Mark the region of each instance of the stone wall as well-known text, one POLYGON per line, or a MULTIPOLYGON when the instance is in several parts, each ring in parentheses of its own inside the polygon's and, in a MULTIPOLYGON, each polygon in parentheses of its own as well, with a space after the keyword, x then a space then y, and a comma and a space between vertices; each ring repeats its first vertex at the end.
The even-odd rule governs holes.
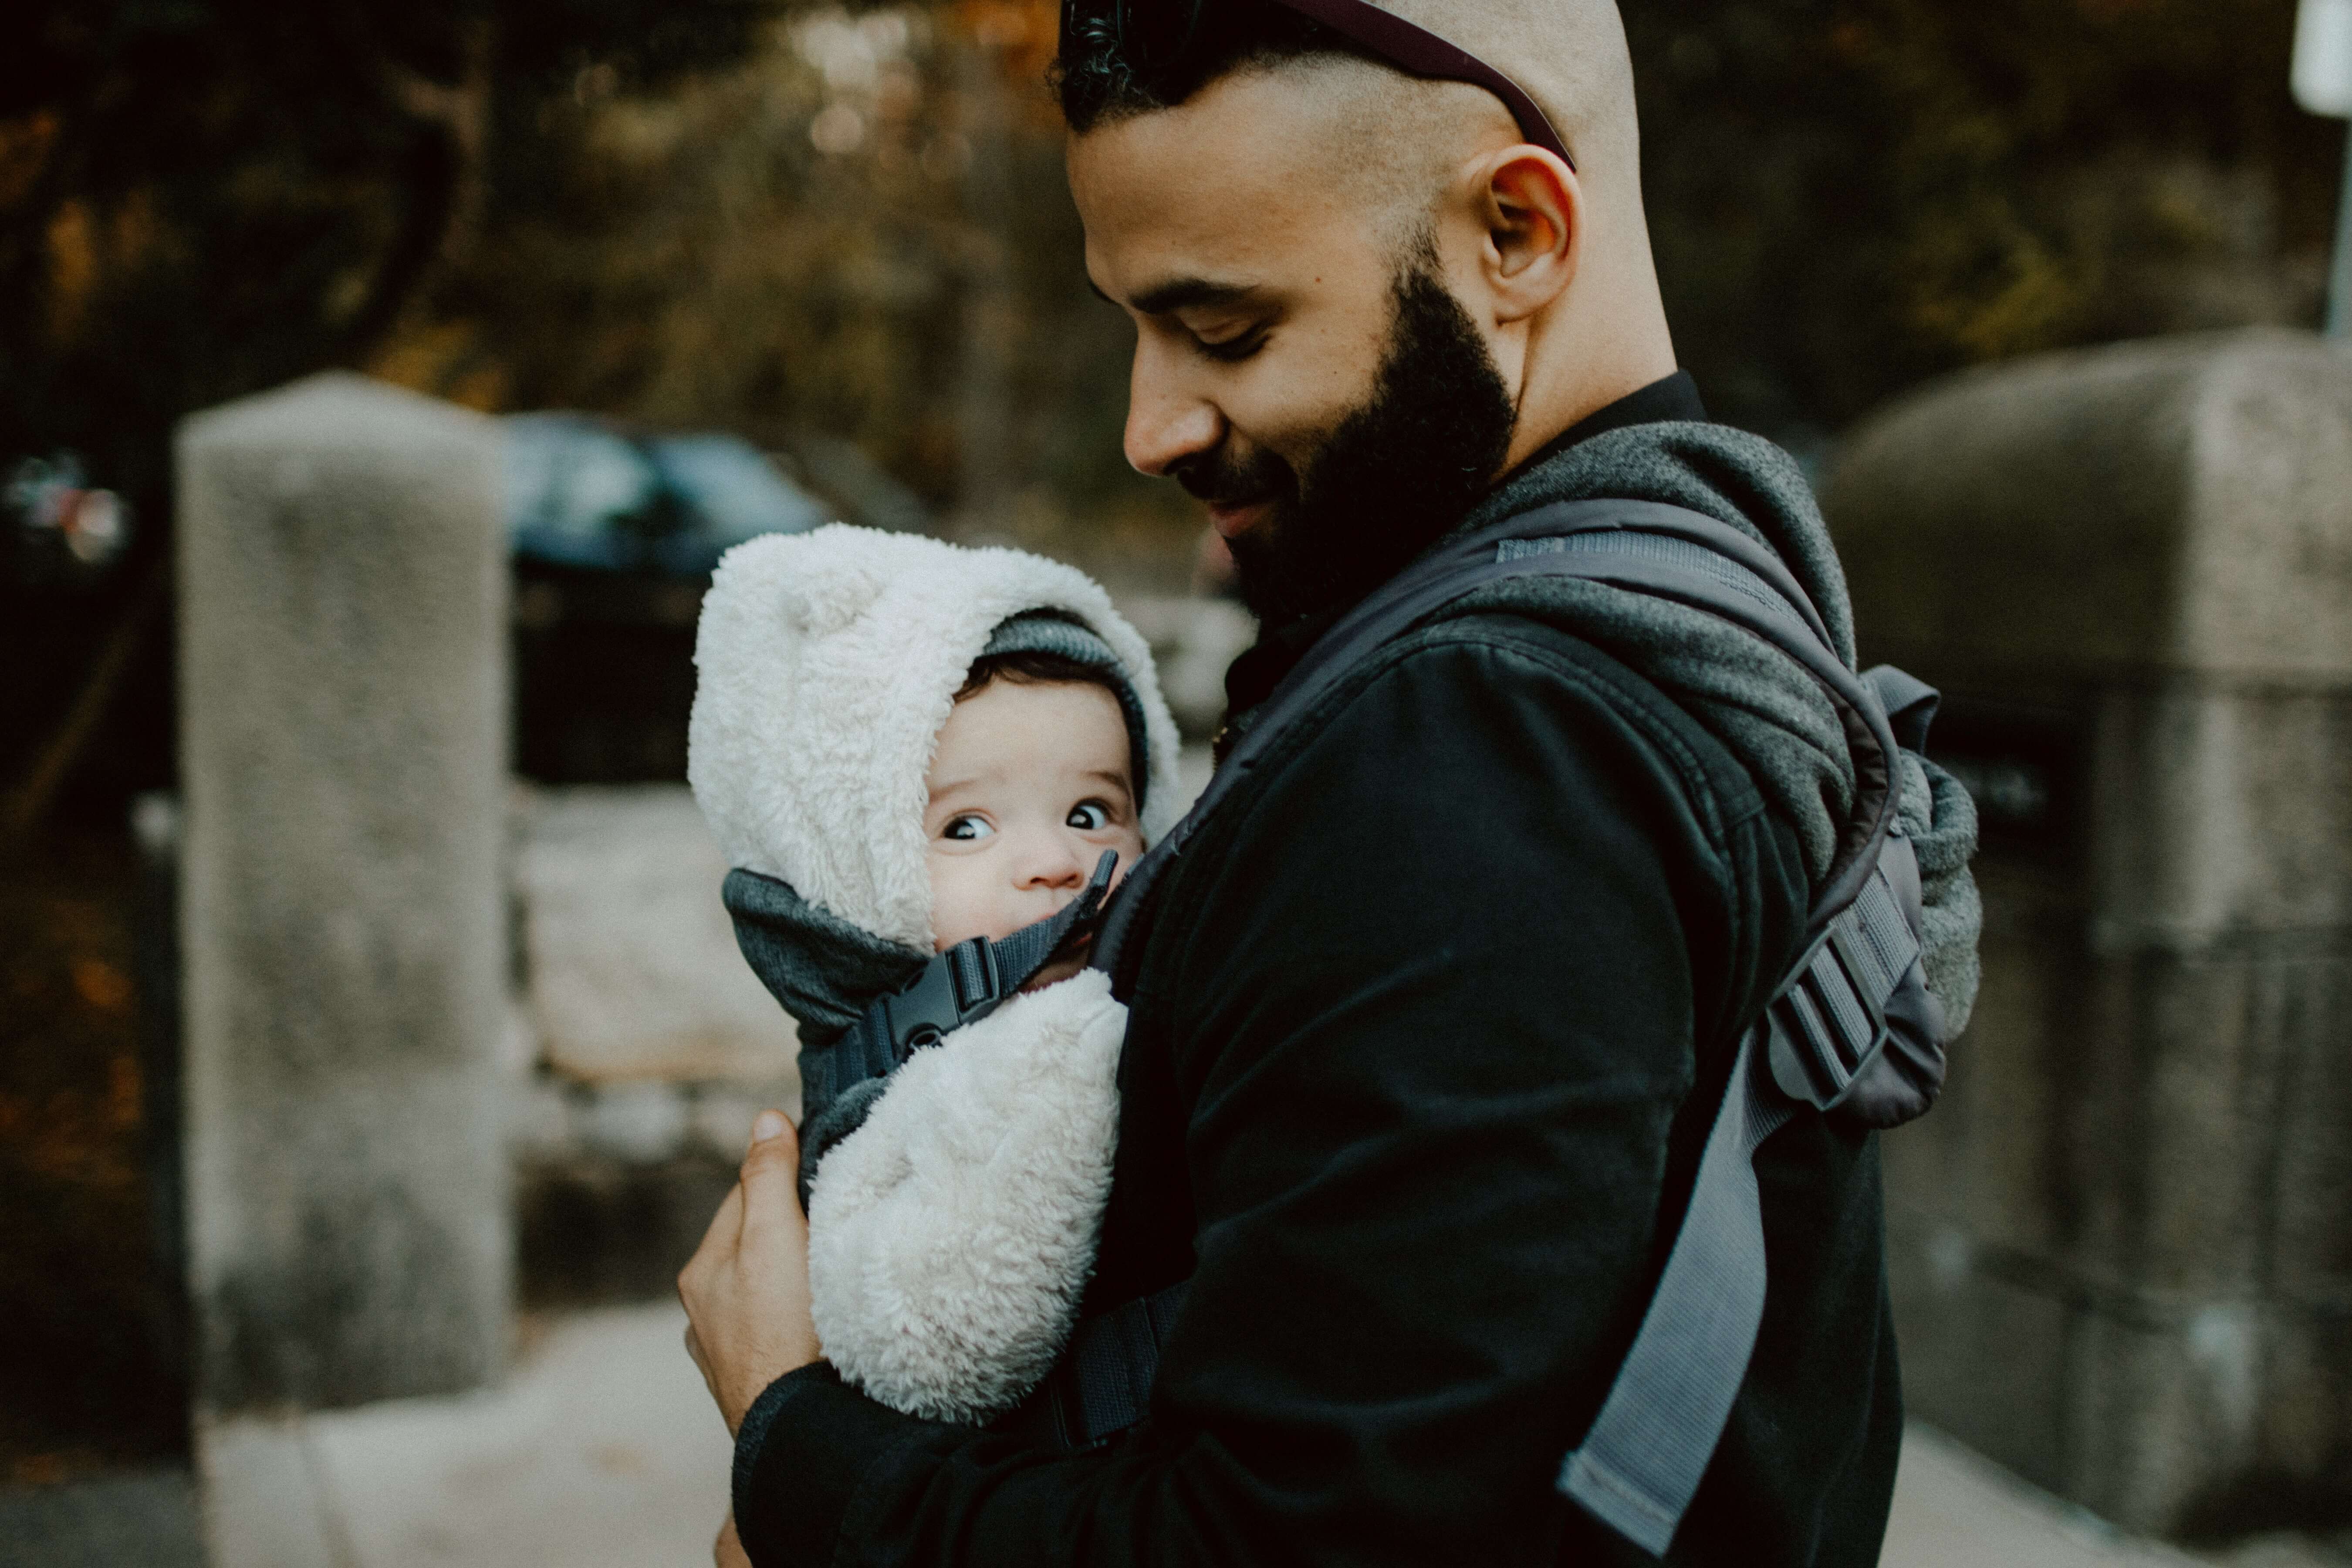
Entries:
POLYGON ((2270 331, 2154 341, 2000 366, 1935 385, 1874 417, 1846 443, 1823 495, 1853 586, 1865 661, 1899 662, 1947 691, 1933 749, 1972 785, 1987 824, 1985 989, 1937 1111, 1885 1141, 1894 1281, 1910 1408, 2039 1483, 2136 1529, 2180 1532, 2338 1510, 2352 1494, 2352 359, 2303 334, 2270 331))
POLYGON ((687 788, 676 785, 547 789, 518 785, 513 797, 514 910, 520 942, 510 1123, 521 1290, 529 1303, 645 1299, 667 1295, 732 1179, 757 1112, 765 1106, 798 1107, 793 1025, 740 958, 718 890, 728 868, 687 788))

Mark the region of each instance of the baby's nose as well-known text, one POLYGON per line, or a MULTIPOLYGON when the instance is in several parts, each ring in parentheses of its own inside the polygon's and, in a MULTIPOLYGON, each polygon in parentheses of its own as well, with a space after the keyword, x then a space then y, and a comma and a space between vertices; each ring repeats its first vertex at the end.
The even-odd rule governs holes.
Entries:
POLYGON ((1036 847, 1023 866, 1020 885, 1025 888, 1076 889, 1085 886, 1089 868, 1071 846, 1057 840, 1036 847))

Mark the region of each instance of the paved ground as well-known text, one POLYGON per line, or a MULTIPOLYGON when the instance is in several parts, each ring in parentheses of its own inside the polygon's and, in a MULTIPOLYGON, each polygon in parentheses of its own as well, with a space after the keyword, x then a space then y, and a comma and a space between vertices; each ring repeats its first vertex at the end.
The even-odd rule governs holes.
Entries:
POLYGON ((289 1424, 242 1422, 199 1434, 200 1464, 208 1480, 214 1568, 689 1568, 705 1563, 726 1506, 728 1436, 682 1347, 683 1312, 671 1304, 570 1314, 545 1331, 502 1389, 465 1398, 394 1402, 289 1424))
MULTIPOLYGON (((683 1314, 667 1304, 571 1314, 539 1333, 504 1389, 467 1398, 394 1403, 287 1424, 250 1422, 207 1431, 200 1445, 210 1493, 213 1568, 701 1568, 723 1507, 728 1442, 680 1346, 683 1314)), ((2206 1558, 2119 1536, 2090 1516, 2055 1501, 1929 1429, 1909 1432, 1882 1568, 2352 1568, 2352 1542, 2267 1537, 2206 1558)), ((161 1470, 37 1490, 0 1491, 0 1568, 203 1568, 194 1489, 185 1474, 161 1470)))
MULTIPOLYGON (((2120 1535, 2095 1517, 2031 1488, 2005 1470, 1929 1428, 1915 1424, 1906 1433, 1897 1489, 1880 1568, 2210 1568, 2212 1560, 2120 1535)), ((2235 1568, 2334 1568, 2336 1558, 2293 1553, 2294 1542, 2266 1544, 2291 1554, 2223 1557, 2235 1568)))
POLYGON ((1906 1433, 1895 1499, 1880 1568, 2352 1568, 2352 1540, 2273 1535, 2245 1541, 2207 1555, 2121 1535, 2096 1517, 2051 1497, 1932 1429, 1915 1424, 1906 1433))

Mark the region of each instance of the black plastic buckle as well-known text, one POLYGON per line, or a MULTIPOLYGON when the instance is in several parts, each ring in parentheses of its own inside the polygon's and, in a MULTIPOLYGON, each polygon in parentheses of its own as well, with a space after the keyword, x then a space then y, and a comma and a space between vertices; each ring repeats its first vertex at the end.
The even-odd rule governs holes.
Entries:
POLYGON ((1850 921, 1841 917, 1816 941, 1797 970, 1796 978, 1768 1005, 1769 1065, 1775 1084, 1789 1097, 1824 1111, 1835 1105, 1892 1036, 1879 999, 1864 978, 1872 972, 1850 921), (1828 987, 1835 984, 1862 1010, 1867 1037, 1857 1041, 1841 1021, 1842 1013, 1828 987), (1823 975, 1822 956, 1833 959, 1833 974, 1823 975))
POLYGON ((914 1051, 934 1044, 961 1026, 990 1012, 1077 935, 1092 930, 1103 918, 1102 903, 1117 868, 1117 852, 1106 850, 1099 858, 1087 886, 1062 912, 1004 939, 1013 955, 1008 961, 987 937, 973 937, 931 957, 906 986, 878 997, 864 1013, 854 1031, 863 1058, 861 1077, 881 1077, 904 1063, 914 1051))
POLYGON ((933 957, 905 989, 880 997, 878 1005, 887 1035, 893 1066, 902 1062, 914 1051, 931 1045, 961 1026, 970 1014, 996 1001, 1002 990, 1002 976, 986 937, 976 937, 933 957))

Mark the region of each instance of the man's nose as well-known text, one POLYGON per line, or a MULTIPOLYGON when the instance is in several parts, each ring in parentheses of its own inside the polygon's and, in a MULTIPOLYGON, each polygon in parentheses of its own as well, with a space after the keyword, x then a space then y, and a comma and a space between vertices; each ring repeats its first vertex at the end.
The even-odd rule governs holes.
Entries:
POLYGON ((1216 405, 1182 387, 1163 357, 1148 342, 1139 341, 1130 384, 1130 405, 1123 439, 1125 458, 1138 472, 1164 478, 1178 462, 1214 448, 1224 434, 1224 421, 1216 405))

